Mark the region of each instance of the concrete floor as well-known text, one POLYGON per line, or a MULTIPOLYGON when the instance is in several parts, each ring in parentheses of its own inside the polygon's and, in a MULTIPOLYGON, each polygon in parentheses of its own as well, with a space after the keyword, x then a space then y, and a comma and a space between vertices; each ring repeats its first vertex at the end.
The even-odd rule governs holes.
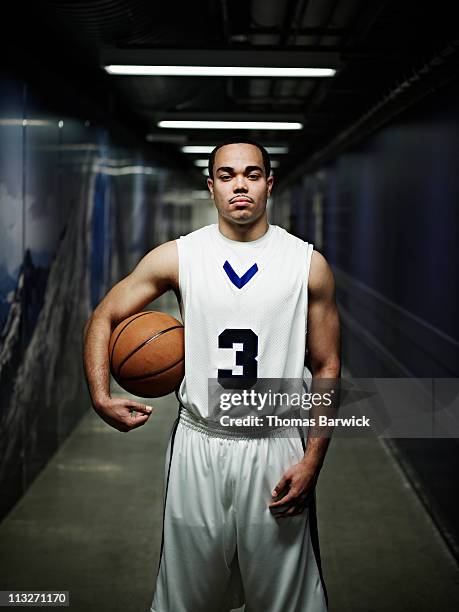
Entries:
MULTIPOLYGON (((0 590, 69 590, 72 612, 147 612, 154 588, 161 536, 164 455, 170 429, 176 414, 176 398, 170 396, 153 402, 157 410, 145 426, 126 435, 113 430, 90 411, 0 526, 0 590)), ((331 612, 446 612, 459 609, 459 573, 456 565, 425 511, 384 446, 375 439, 334 439, 331 445, 318 487, 318 508, 323 567, 329 594, 331 612)))

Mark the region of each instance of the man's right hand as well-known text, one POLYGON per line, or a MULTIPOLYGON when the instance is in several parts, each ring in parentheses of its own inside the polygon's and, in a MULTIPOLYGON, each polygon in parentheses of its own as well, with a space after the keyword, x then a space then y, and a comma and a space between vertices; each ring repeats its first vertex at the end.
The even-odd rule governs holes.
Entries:
POLYGON ((149 304, 170 289, 174 289, 178 294, 179 288, 179 264, 177 244, 174 240, 158 246, 144 256, 133 271, 114 286, 97 306, 85 326, 83 337, 83 364, 90 397, 95 410, 105 422, 119 431, 126 432, 145 424, 152 411, 149 406, 124 398, 110 398, 110 372, 108 348, 112 331, 120 322, 132 315, 140 312, 149 304))
POLYGON ((153 410, 151 406, 143 404, 121 397, 119 398, 110 398, 94 406, 95 410, 98 414, 107 424, 121 432, 126 433, 145 424, 153 410))

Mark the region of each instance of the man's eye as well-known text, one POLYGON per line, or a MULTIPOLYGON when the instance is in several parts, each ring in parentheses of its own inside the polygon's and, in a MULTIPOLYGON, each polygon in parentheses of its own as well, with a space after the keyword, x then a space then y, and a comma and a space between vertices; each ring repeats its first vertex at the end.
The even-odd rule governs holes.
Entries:
POLYGON ((231 179, 231 176, 229 175, 221 175, 218 177, 222 180, 227 180, 231 179))
POLYGON ((260 175, 255 174, 251 175, 253 174, 249 175, 249 179, 254 180, 256 180, 260 178, 260 175))

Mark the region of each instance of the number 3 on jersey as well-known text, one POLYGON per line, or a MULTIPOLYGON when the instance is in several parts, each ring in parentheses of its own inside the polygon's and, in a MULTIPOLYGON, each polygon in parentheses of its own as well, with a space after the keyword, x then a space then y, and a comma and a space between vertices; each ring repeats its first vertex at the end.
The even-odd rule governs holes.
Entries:
POLYGON ((235 343, 243 344, 243 350, 236 350, 236 365, 244 367, 242 374, 233 374, 232 370, 226 369, 218 369, 218 381, 221 386, 228 389, 235 388, 250 388, 257 382, 258 366, 257 358, 258 352, 258 336, 250 329, 225 329, 218 337, 218 348, 231 349, 235 343))

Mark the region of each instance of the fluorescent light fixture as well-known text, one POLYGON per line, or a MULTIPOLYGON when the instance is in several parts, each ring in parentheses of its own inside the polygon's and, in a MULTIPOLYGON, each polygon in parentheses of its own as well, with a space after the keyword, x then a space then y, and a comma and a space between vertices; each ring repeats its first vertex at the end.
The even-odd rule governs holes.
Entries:
POLYGON ((147 76, 218 76, 233 77, 278 77, 282 78, 331 77, 335 75, 336 70, 331 68, 301 67, 274 67, 226 66, 175 66, 153 65, 120 65, 113 64, 104 66, 107 73, 114 75, 147 76))
MULTIPOLYGON (((207 146, 201 145, 186 145, 181 148, 181 152, 188 154, 210 154, 216 145, 207 146)), ((267 152, 274 155, 283 154, 288 153, 288 147, 282 146, 274 146, 270 147, 266 147, 267 152)))
POLYGON ((277 155, 278 154, 287 154, 289 150, 288 147, 282 146, 275 146, 271 147, 266 147, 267 150, 269 154, 277 155))
POLYGON ((5 118, 0 120, 0 126, 20 126, 27 127, 25 126, 41 127, 51 126, 53 122, 48 120, 28 119, 5 118))
POLYGON ((303 127, 302 123, 297 122, 263 121, 212 121, 182 120, 164 120, 157 123, 158 127, 163 128, 186 129, 233 129, 240 130, 244 129, 251 130, 299 130, 303 127))
POLYGON ((192 154, 210 154, 215 147, 216 146, 206 146, 190 145, 186 145, 180 148, 183 153, 192 154))
POLYGON ((271 160, 271 166, 272 168, 276 168, 279 167, 280 163, 279 161, 275 160, 271 160))
POLYGON ((143 166, 135 166, 113 167, 108 166, 100 164, 94 164, 93 169, 96 172, 103 174, 114 176, 139 175, 153 175, 157 173, 153 167, 143 166))
POLYGON ((202 170, 202 174, 206 177, 210 177, 209 176, 207 168, 206 168, 202 170))

